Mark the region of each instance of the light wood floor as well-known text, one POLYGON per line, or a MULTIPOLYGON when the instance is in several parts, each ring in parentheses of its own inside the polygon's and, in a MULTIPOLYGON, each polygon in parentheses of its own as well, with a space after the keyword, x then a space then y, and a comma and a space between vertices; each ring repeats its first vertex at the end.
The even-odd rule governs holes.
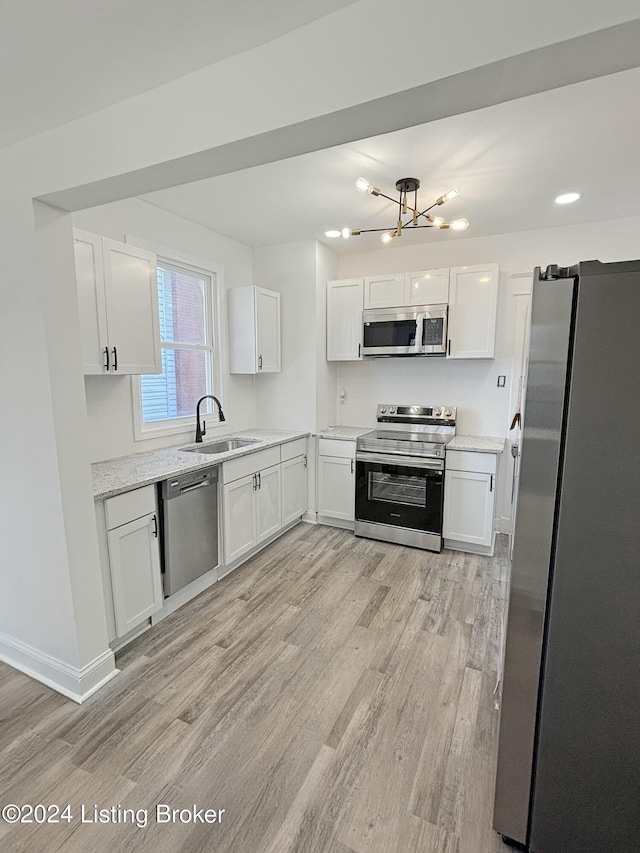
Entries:
POLYGON ((487 853, 507 850, 491 830, 497 727, 493 696, 501 614, 504 604, 507 562, 504 555, 492 559, 448 551, 437 554, 356 538, 343 530, 301 524, 244 566, 131 644, 117 659, 123 673, 81 707, 0 663, 0 803, 71 803, 75 822, 53 826, 0 824, 0 850, 6 853, 163 851, 237 853, 487 853), (221 825, 155 824, 155 804, 226 809, 221 825), (81 805, 149 809, 149 826, 79 823, 81 805))

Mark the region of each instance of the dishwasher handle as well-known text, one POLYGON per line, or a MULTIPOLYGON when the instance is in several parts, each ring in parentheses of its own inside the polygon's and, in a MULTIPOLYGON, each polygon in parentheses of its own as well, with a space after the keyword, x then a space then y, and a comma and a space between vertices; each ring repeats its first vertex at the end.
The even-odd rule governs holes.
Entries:
POLYGON ((210 486, 212 484, 212 480, 207 479, 196 484, 184 487, 180 489, 180 494, 186 494, 193 491, 210 486))
POLYGON ((180 476, 172 479, 166 480, 162 483, 161 493, 164 500, 170 500, 200 489, 216 484, 218 480, 218 465, 204 470, 200 469, 180 476))

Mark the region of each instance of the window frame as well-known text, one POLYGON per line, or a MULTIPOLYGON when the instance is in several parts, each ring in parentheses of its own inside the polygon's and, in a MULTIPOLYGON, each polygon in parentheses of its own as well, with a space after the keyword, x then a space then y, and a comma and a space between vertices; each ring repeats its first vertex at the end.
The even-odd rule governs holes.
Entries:
MULTIPOLYGON (((161 348, 186 349, 209 352, 210 381, 224 409, 225 389, 223 363, 223 350, 220 332, 222 327, 221 318, 222 312, 221 295, 224 291, 222 270, 218 265, 188 257, 132 236, 126 235, 126 242, 151 250, 156 254, 158 266, 172 268, 209 280, 205 289, 206 332, 211 344, 203 345, 183 344, 172 342, 160 342, 161 348)), ((191 417, 172 418, 149 422, 143 421, 142 396, 142 385, 140 376, 134 374, 131 378, 133 413, 134 441, 140 441, 195 432, 196 421, 195 412, 191 417)), ((217 407, 212 406, 213 401, 206 401, 208 405, 205 411, 208 427, 216 428, 221 426, 218 417, 217 407)), ((224 421, 224 427, 228 429, 228 421, 224 421)))

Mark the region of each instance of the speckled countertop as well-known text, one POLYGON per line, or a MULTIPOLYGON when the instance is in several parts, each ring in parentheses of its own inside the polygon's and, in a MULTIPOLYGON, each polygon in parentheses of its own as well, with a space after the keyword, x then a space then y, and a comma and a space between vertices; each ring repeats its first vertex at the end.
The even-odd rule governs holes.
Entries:
POLYGON ((447 445, 447 450, 468 451, 501 454, 504 450, 505 442, 504 438, 481 436, 456 435, 447 445))
POLYGON ((256 439, 255 444, 219 454, 208 454, 188 452, 184 448, 196 447, 196 443, 137 454, 92 464, 94 499, 103 499, 197 469, 214 465, 293 440, 306 437, 309 433, 295 431, 263 429, 254 429, 222 436, 217 436, 204 444, 211 444, 230 438, 256 439))
POLYGON ((374 427, 362 427, 340 426, 329 426, 325 429, 314 434, 320 438, 355 441, 360 436, 374 429, 374 427))

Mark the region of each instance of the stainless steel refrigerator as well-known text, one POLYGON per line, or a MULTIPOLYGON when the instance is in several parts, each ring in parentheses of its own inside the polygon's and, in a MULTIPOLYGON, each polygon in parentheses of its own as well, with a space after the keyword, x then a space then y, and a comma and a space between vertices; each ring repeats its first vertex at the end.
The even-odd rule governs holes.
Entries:
POLYGON ((506 639, 494 821, 497 832, 534 853, 627 853, 640 850, 640 261, 606 263, 587 261, 570 268, 550 267, 534 271, 529 362, 521 456, 520 482, 506 639))

